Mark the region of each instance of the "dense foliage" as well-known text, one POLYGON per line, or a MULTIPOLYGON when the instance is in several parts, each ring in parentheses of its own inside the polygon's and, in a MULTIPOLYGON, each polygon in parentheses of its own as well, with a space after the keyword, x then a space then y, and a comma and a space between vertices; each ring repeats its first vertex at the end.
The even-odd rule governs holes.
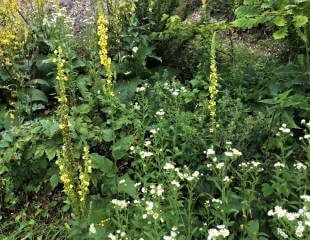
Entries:
POLYGON ((90 1, 85 8, 83 1, 67 5, 63 2, 38 0, 30 1, 0 0, 0 239, 123 239, 136 240, 245 239, 310 239, 310 125, 309 4, 308 0, 246 0, 242 1, 168 0, 122 0, 90 1))

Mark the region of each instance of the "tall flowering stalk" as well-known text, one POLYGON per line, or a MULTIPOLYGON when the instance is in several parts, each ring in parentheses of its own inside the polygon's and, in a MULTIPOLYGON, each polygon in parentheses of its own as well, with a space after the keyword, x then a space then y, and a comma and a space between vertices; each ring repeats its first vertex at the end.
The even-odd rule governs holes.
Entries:
POLYGON ((83 152, 83 157, 82 155, 83 163, 83 168, 80 169, 80 173, 79 177, 80 181, 79 189, 78 193, 80 201, 81 206, 81 210, 82 212, 85 207, 85 203, 86 197, 89 191, 90 178, 90 174, 92 173, 91 161, 89 157, 89 147, 87 146, 85 146, 83 152))
POLYGON ((214 32, 212 39, 211 45, 210 60, 211 64, 210 65, 210 77, 209 94, 208 107, 210 116, 211 124, 209 131, 212 133, 216 130, 217 125, 216 116, 216 98, 218 91, 218 77, 216 59, 216 33, 214 32))
POLYGON ((21 52, 24 45, 28 37, 28 30, 26 26, 23 22, 19 13, 20 7, 16 0, 2 0, 2 3, 0 5, 0 63, 4 66, 9 67, 13 65, 13 56, 21 52))
POLYGON ((85 206, 86 197, 89 191, 90 175, 92 173, 91 162, 89 155, 89 146, 84 147, 83 157, 82 155, 83 162, 80 167, 77 162, 74 161, 72 144, 69 131, 69 109, 68 98, 66 94, 66 89, 68 78, 65 73, 64 68, 65 62, 63 55, 63 51, 61 47, 57 47, 59 48, 54 52, 56 56, 54 60, 57 66, 57 74, 56 78, 58 85, 59 96, 58 100, 60 104, 59 109, 61 119, 60 120, 60 128, 62 132, 63 140, 63 148, 58 160, 56 162, 59 168, 60 174, 60 178, 63 183, 64 187, 64 191, 72 208, 74 213, 78 216, 84 212, 85 206))
POLYGON ((63 139, 63 147, 61 155, 56 162, 59 168, 60 172, 60 178, 63 183, 64 187, 64 192, 66 193, 69 202, 72 207, 74 212, 77 213, 78 211, 78 199, 75 192, 76 186, 76 182, 75 178, 76 174, 75 168, 72 168, 73 164, 73 159, 72 146, 71 139, 69 133, 69 110, 68 99, 66 93, 66 87, 68 78, 65 74, 64 67, 65 61, 63 58, 63 51, 61 47, 57 47, 59 48, 54 52, 57 57, 53 59, 57 66, 57 74, 56 78, 58 85, 59 96, 58 100, 60 104, 59 108, 60 114, 60 128, 62 133, 63 139))
POLYGON ((108 21, 105 17, 102 9, 100 8, 97 22, 98 26, 97 32, 99 39, 98 43, 100 50, 99 54, 100 58, 100 62, 103 66, 106 72, 106 76, 107 78, 104 85, 105 89, 105 93, 109 95, 110 96, 114 96, 114 92, 113 75, 111 69, 111 59, 108 55, 108 29, 107 24, 108 26, 108 21))

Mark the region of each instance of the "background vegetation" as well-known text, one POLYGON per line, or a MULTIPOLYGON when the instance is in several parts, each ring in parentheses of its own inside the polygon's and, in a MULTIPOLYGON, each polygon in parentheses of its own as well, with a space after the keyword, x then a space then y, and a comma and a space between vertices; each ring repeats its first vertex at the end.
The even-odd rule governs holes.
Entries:
POLYGON ((310 239, 310 198, 309 194, 310 140, 310 106, 309 29, 310 3, 306 0, 246 0, 242 1, 210 0, 118 0, 70 2, 0 0, 0 239, 150 239, 179 240, 200 239, 310 239))

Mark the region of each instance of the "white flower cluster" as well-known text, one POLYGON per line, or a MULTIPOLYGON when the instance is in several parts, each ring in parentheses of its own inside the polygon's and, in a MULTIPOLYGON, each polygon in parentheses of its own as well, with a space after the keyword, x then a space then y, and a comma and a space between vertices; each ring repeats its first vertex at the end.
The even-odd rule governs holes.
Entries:
POLYGON ((146 82, 143 86, 139 87, 136 88, 136 92, 138 93, 139 92, 143 92, 147 89, 148 85, 146 82))
POLYGON ((207 157, 215 155, 215 150, 212 148, 207 149, 205 152, 204 150, 204 155, 205 153, 207 157))
POLYGON ((285 133, 290 133, 291 131, 288 127, 287 129, 287 124, 283 123, 279 129, 280 132, 285 133))
POLYGON ((227 184, 231 183, 232 182, 232 178, 231 178, 227 176, 226 175, 223 179, 223 182, 227 184))
POLYGON ((145 204, 146 205, 145 208, 146 212, 142 215, 142 218, 145 219, 149 216, 150 216, 154 219, 156 219, 160 216, 159 215, 158 213, 154 211, 154 202, 150 201, 146 201, 145 204))
POLYGON ((96 232, 96 228, 93 222, 92 224, 90 224, 89 230, 89 234, 96 234, 97 230, 96 232))
POLYGON ((163 87, 164 89, 169 91, 173 96, 177 96, 181 93, 183 93, 187 92, 186 88, 183 86, 179 88, 174 83, 170 84, 169 82, 165 82, 163 87))
POLYGON ((304 136, 299 138, 301 140, 305 139, 306 141, 307 139, 309 144, 310 142, 310 132, 309 134, 310 126, 310 119, 307 123, 305 119, 302 119, 301 122, 301 124, 306 126, 306 129, 304 129, 305 134, 304 136))
POLYGON ((159 109, 156 113, 157 116, 161 116, 161 117, 165 115, 165 111, 163 109, 159 109))
POLYGON ((298 221, 298 224, 295 229, 295 235, 299 238, 303 237, 303 233, 305 229, 305 227, 302 222, 303 221, 298 221))
POLYGON ((227 238, 228 237, 230 233, 228 229, 223 225, 219 225, 215 228, 212 228, 208 230, 208 236, 207 240, 214 240, 223 238, 227 238))
MULTIPOLYGON (((289 212, 285 209, 284 209, 280 206, 276 206, 273 210, 269 210, 268 212, 268 216, 274 216, 280 219, 286 220, 290 222, 293 222, 297 223, 295 227, 295 235, 299 238, 303 237, 304 233, 305 230, 310 228, 310 213, 309 209, 310 197, 309 195, 303 195, 302 194, 301 199, 303 199, 305 203, 305 206, 301 209, 300 209, 296 212, 289 212)), ((281 229, 277 229, 277 233, 284 238, 288 238, 286 233, 281 229)))
POLYGON ((307 125, 305 126, 310 127, 310 119, 307 123, 305 119, 302 119, 301 122, 302 125, 307 125))
POLYGON ((141 107, 138 102, 135 102, 134 106, 132 107, 136 110, 138 111, 142 108, 141 107))
POLYGON ((141 150, 140 155, 142 159, 153 156, 154 154, 154 153, 147 151, 142 151, 141 150))
POLYGON ((155 129, 152 129, 148 131, 151 133, 150 138, 153 138, 154 136, 157 132, 158 130, 159 132, 159 128, 155 129))
POLYGON ((297 170, 306 170, 307 168, 308 167, 304 164, 300 162, 298 162, 293 165, 297 170))
POLYGON ((190 182, 194 180, 198 180, 200 175, 202 175, 198 172, 200 171, 194 171, 192 174, 188 173, 184 173, 180 172, 180 169, 179 168, 175 168, 175 171, 180 179, 182 180, 186 180, 190 182))
POLYGON ((167 235, 163 237, 163 240, 176 240, 177 234, 178 236, 177 228, 175 227, 173 227, 170 232, 170 235, 167 235))
POLYGON ((302 195, 300 198, 306 202, 309 202, 310 204, 310 195, 302 195))
POLYGON ((108 234, 108 238, 111 240, 125 239, 129 239, 126 237, 126 232, 119 230, 117 230, 115 234, 110 233, 108 234))
POLYGON ((144 144, 145 147, 149 147, 150 146, 152 142, 150 140, 146 140, 144 144))
POLYGON ((181 188, 179 187, 181 186, 179 182, 175 180, 172 180, 171 183, 173 185, 177 188, 181 188))
POLYGON ((213 198, 209 201, 208 199, 204 204, 204 205, 207 209, 208 208, 212 205, 211 204, 216 208, 219 208, 221 204, 222 206, 222 203, 223 205, 222 200, 215 198, 213 198))
POLYGON ((155 196, 159 197, 163 197, 162 196, 164 192, 164 188, 163 190, 162 184, 157 185, 157 186, 152 184, 151 186, 150 184, 150 193, 155 196))
MULTIPOLYGON (((200 175, 201 177, 203 174, 198 171, 195 171, 192 173, 191 174, 187 166, 184 167, 184 172, 181 172, 180 168, 175 167, 175 164, 170 162, 167 162, 163 167, 164 170, 169 171, 174 171, 181 180, 186 180, 190 182, 194 180, 198 180, 200 175)), ((179 185, 178 183, 174 182, 176 186, 179 185)))
POLYGON ((125 179, 121 179, 119 182, 120 186, 121 185, 127 186, 126 180, 125 179))
POLYGON ((277 234, 283 238, 286 239, 288 238, 288 236, 284 231, 283 229, 279 228, 277 228, 277 234))
MULTIPOLYGON (((175 163, 171 162, 167 162, 162 168, 168 172, 174 172, 182 181, 187 180, 185 181, 191 182, 200 178, 198 177, 204 175, 198 171, 194 171, 193 173, 190 173, 190 171, 187 166, 184 167, 184 171, 182 173, 180 169, 180 168, 175 167, 175 163)), ((177 180, 174 180, 170 182, 170 183, 178 188, 181 186, 179 182, 177 180)))
POLYGON ((224 155, 228 157, 237 157, 242 155, 242 153, 238 150, 234 148, 233 148, 229 151, 224 152, 224 155))
POLYGON ((174 163, 171 163, 169 162, 165 164, 163 168, 165 170, 174 170, 175 168, 175 167, 174 163))
POLYGON ((216 163, 215 168, 220 170, 224 168, 225 164, 224 162, 218 162, 220 163, 216 163))
POLYGON ((274 165, 275 168, 285 168, 285 164, 284 164, 280 162, 276 162, 274 165))
POLYGON ((134 146, 130 146, 129 150, 130 150, 131 153, 135 153, 136 151, 134 150, 136 150, 134 146))
POLYGON ((124 209, 128 207, 128 204, 131 202, 124 200, 112 199, 111 203, 117 207, 121 209, 124 209))
POLYGON ((293 135, 291 132, 291 128, 290 130, 287 126, 287 124, 283 123, 279 129, 279 132, 275 135, 280 136, 282 134, 290 134, 292 137, 293 135))
POLYGON ((186 87, 182 87, 179 89, 169 89, 169 90, 174 97, 175 95, 175 97, 179 95, 181 91, 183 93, 188 91, 184 88, 186 87))
POLYGON ((258 166, 262 165, 261 164, 260 162, 254 161, 250 161, 252 162, 243 163, 239 164, 239 167, 246 169, 253 170, 253 169, 256 170, 261 171, 264 169, 258 166))

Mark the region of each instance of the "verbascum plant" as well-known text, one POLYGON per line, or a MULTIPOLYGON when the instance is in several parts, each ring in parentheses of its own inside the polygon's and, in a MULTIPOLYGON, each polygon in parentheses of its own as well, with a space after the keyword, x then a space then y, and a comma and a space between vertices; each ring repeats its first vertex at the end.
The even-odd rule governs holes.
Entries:
POLYGON ((83 157, 82 155, 83 163, 83 168, 80 169, 79 180, 80 180, 80 184, 78 193, 80 201, 81 209, 82 213, 85 208, 85 203, 86 197, 89 191, 90 180, 90 176, 92 172, 92 168, 91 165, 92 163, 90 158, 89 157, 89 147, 87 146, 85 146, 83 150, 83 157))
POLYGON ((0 6, 0 62, 2 66, 8 67, 13 66, 14 56, 20 53, 28 37, 28 30, 26 24, 23 22, 19 13, 20 7, 16 0, 3 0, 0 6))
POLYGON ((82 164, 80 164, 74 160, 72 142, 70 136, 69 111, 69 104, 66 92, 68 78, 65 73, 64 69, 66 61, 64 59, 62 47, 58 47, 58 49, 54 52, 56 56, 53 61, 56 63, 57 69, 57 74, 56 78, 58 85, 59 98, 58 99, 59 103, 60 123, 60 127, 63 138, 63 146, 62 151, 56 163, 59 166, 60 178, 64 186, 64 191, 72 208, 73 212, 77 217, 84 213, 86 200, 87 195, 89 191, 90 180, 90 176, 92 172, 91 161, 89 157, 89 147, 85 146, 83 151, 82 160, 82 164))
POLYGON ((68 99, 66 93, 66 87, 68 80, 64 70, 65 61, 63 57, 63 51, 61 47, 57 47, 59 48, 54 52, 56 56, 53 61, 57 64, 57 74, 56 78, 58 85, 59 96, 58 100, 60 105, 59 104, 60 120, 60 128, 62 133, 63 139, 63 147, 62 152, 56 162, 59 168, 60 174, 60 179, 64 186, 64 191, 72 208, 74 213, 77 214, 79 213, 79 202, 75 190, 77 186, 77 182, 75 178, 77 172, 73 166, 73 155, 72 144, 71 139, 69 133, 69 110, 68 99))
POLYGON ((114 96, 114 92, 113 75, 111 69, 111 59, 108 55, 108 21, 105 16, 102 9, 100 9, 97 23, 98 25, 97 33, 99 38, 98 44, 100 49, 99 55, 100 57, 100 62, 103 66, 105 70, 106 74, 106 80, 104 86, 105 93, 109 96, 114 96))
POLYGON ((209 89, 209 94, 208 107, 210 116, 210 120, 211 124, 209 131, 212 133, 216 131, 217 126, 216 115, 216 99, 218 92, 218 75, 217 71, 216 54, 216 33, 214 33, 212 37, 211 47, 210 58, 210 81, 208 91, 209 89))

